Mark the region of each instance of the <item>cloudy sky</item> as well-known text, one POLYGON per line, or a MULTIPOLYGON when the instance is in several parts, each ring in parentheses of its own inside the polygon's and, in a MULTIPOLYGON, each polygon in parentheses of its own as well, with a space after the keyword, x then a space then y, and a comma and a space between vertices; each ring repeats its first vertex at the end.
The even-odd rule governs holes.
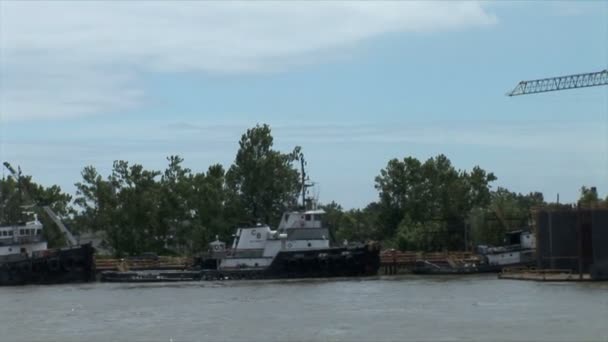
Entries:
POLYGON ((321 202, 335 200, 347 207, 360 207, 377 198, 373 180, 389 159, 413 156, 424 159, 444 152, 458 168, 469 169, 477 164, 499 176, 496 184, 520 192, 541 191, 552 200, 558 192, 562 200, 574 201, 581 185, 596 185, 602 194, 608 193, 608 87, 600 87, 509 98, 504 95, 521 80, 608 69, 608 1, 586 2, 370 2, 290 2, 104 1, 0 1, 0 6, 0 159, 13 163, 46 185, 58 184, 71 193, 83 167, 91 164, 107 175, 113 160, 122 159, 163 170, 168 155, 183 155, 187 166, 199 172, 218 161, 228 167, 233 160, 241 133, 258 122, 272 126, 277 148, 289 152, 296 144, 303 147, 321 202))

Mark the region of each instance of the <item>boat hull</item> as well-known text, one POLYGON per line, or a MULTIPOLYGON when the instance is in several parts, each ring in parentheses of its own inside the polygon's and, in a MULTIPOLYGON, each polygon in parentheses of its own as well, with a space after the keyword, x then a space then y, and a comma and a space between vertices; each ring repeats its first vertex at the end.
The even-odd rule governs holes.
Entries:
POLYGON ((46 251, 35 256, 0 261, 0 286, 28 285, 29 284, 56 284, 86 282, 95 281, 94 248, 89 244, 85 244, 80 246, 70 248, 46 251))
POLYGON ((164 272, 158 270, 140 271, 128 271, 124 272, 116 271, 102 272, 100 281, 105 282, 136 283, 151 282, 169 282, 202 280, 204 281, 223 280, 281 279, 294 278, 321 278, 344 277, 361 277, 377 275, 380 265, 379 246, 375 244, 366 244, 357 246, 293 251, 280 251, 267 268, 248 267, 224 269, 218 269, 211 266, 216 266, 218 260, 210 258, 199 260, 196 268, 186 271, 164 272))
POLYGON ((202 271, 202 280, 231 279, 274 279, 297 278, 320 278, 343 277, 360 277, 377 275, 380 265, 379 246, 372 244, 365 244, 354 247, 344 247, 294 251, 280 251, 268 268, 207 269, 202 271))

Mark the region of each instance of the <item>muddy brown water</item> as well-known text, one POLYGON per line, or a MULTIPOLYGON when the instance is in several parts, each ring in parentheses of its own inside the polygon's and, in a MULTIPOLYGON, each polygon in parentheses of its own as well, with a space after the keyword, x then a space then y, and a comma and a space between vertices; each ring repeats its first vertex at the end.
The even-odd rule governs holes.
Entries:
POLYGON ((363 279, 317 280, 205 282, 136 285, 99 283, 76 285, 10 287, 0 288, 0 341, 165 341, 479 341, 608 341, 608 283, 543 283, 497 279, 493 274, 484 276, 382 277, 363 279))

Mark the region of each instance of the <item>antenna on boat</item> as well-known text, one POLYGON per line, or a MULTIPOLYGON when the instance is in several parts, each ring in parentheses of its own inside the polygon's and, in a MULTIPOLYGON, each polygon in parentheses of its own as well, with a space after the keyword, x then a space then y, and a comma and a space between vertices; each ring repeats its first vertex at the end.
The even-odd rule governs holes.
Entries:
POLYGON ((306 162, 304 158, 304 154, 300 151, 299 157, 301 164, 301 170, 302 192, 302 205, 304 210, 306 210, 306 194, 307 188, 312 186, 313 184, 307 182, 309 179, 306 174, 305 169, 306 162))

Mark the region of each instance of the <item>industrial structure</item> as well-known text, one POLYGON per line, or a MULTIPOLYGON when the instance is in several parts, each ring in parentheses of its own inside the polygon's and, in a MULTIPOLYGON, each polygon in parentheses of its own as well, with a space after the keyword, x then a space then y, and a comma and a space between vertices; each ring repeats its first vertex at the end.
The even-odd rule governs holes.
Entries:
POLYGON ((580 275, 589 274, 591 279, 598 280, 608 280, 608 206, 584 207, 560 206, 543 208, 536 211, 535 216, 535 228, 537 240, 537 265, 538 269, 568 270, 580 275))
POLYGON ((533 80, 519 82, 517 86, 510 92, 506 95, 513 96, 540 93, 554 91, 606 85, 608 85, 608 69, 602 71, 596 72, 570 75, 533 80))
MULTIPOLYGON (((608 280, 608 207, 599 205, 587 207, 575 206, 577 207, 558 205, 542 208, 535 211, 533 216, 535 221, 537 267, 541 270, 564 270, 579 273, 579 279, 583 279, 583 274, 588 274, 590 279, 597 280, 608 280)), ((526 81, 521 81, 507 96, 513 96, 531 94, 595 86, 608 85, 608 69, 598 72, 571 75, 526 81)), ((541 272, 544 279, 545 274, 541 272)))

